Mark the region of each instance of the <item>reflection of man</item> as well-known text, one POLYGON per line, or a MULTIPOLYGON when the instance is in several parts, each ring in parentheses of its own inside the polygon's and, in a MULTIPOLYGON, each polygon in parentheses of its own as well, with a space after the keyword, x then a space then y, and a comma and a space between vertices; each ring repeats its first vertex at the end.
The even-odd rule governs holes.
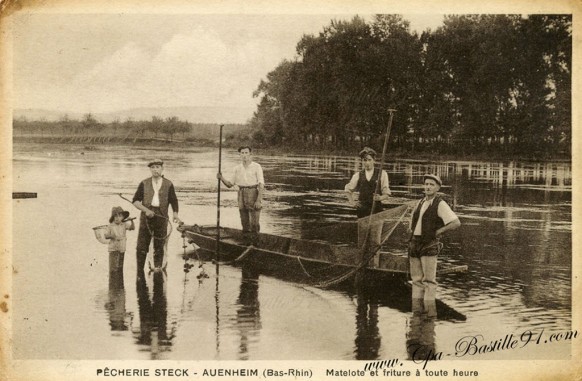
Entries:
POLYGON ((259 274, 257 270, 247 264, 243 263, 241 270, 242 276, 239 296, 237 302, 239 306, 236 313, 237 325, 240 331, 239 360, 249 360, 249 343, 253 343, 252 339, 257 336, 261 327, 260 310, 260 306, 258 298, 258 286, 259 274))
POLYGON ((425 301, 417 299, 412 302, 412 316, 409 321, 406 339, 406 343, 409 360, 418 361, 425 360, 436 353, 435 336, 436 304, 434 300, 430 301, 425 301))
POLYGON ((357 360, 372 360, 378 358, 381 342, 381 338, 378 326, 378 305, 377 301, 373 301, 367 291, 360 288, 357 291, 357 303, 356 326, 356 337, 355 342, 356 346, 355 351, 357 360))
POLYGON ((256 244, 260 227, 259 221, 265 181, 264 180, 262 167, 257 163, 252 160, 252 151, 250 146, 242 146, 237 148, 242 162, 234 168, 232 178, 229 180, 225 179, 221 172, 216 175, 218 179, 229 188, 233 187, 234 185, 238 185, 238 203, 242 228, 244 237, 247 243, 256 244))
POLYGON ((409 230, 411 237, 409 248, 410 274, 412 279, 412 299, 434 300, 436 296, 436 280, 437 256, 440 250, 440 244, 439 239, 445 232, 456 229, 461 225, 459 219, 449 206, 437 193, 442 185, 441 179, 437 175, 427 174, 424 178, 424 185, 425 197, 419 202, 412 215, 409 230))
POLYGON ((170 346, 172 337, 168 337, 167 330, 167 300, 165 286, 164 272, 154 272, 153 277, 153 296, 151 300, 145 277, 138 277, 136 283, 140 320, 140 334, 138 344, 149 345, 151 346, 152 359, 158 359, 161 351, 166 347, 170 346))
POLYGON ((109 315, 110 326, 112 331, 124 331, 128 330, 128 326, 126 322, 127 313, 126 310, 126 296, 124 286, 123 269, 115 268, 109 270, 109 289, 108 294, 109 300, 106 306, 107 311, 109 315))
POLYGON ((163 161, 159 159, 155 159, 148 164, 152 176, 144 180, 140 183, 132 201, 135 207, 141 211, 139 231, 138 235, 136 252, 137 258, 137 269, 138 273, 143 272, 144 267, 151 240, 154 239, 154 262, 155 270, 160 270, 163 263, 164 251, 167 236, 168 214, 169 206, 171 206, 173 211, 173 221, 176 223, 181 223, 178 214, 178 200, 172 182, 163 177, 163 161))

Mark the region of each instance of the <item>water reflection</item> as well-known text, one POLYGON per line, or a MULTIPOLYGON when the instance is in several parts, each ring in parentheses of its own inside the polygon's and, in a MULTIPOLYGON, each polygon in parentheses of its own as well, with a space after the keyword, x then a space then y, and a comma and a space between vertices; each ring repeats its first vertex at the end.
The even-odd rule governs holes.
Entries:
POLYGON ((259 273, 252 265, 244 264, 241 269, 241 280, 239 296, 237 300, 236 321, 236 326, 240 334, 239 357, 240 360, 249 360, 249 346, 258 341, 261 326, 260 305, 258 298, 259 278, 259 273))
POLYGON ((381 337, 378 326, 378 302, 362 287, 358 287, 356 293, 357 297, 356 320, 355 355, 357 360, 372 360, 378 358, 381 342, 381 337))
POLYGON ((165 272, 161 271, 146 275, 142 273, 137 278, 136 284, 140 322, 140 329, 137 333, 137 344, 150 347, 148 349, 151 353, 151 359, 160 359, 163 352, 170 350, 174 336, 173 329, 168 332, 167 325, 167 313, 166 278, 165 272), (150 294, 150 287, 153 287, 153 292, 150 294), (148 285, 148 281, 152 281, 153 284, 148 285))
POLYGON ((408 356, 408 360, 413 360, 418 361, 428 359, 436 353, 435 335, 436 307, 435 301, 425 301, 421 299, 412 299, 412 313, 407 323, 406 345, 408 356))
POLYGON ((126 294, 124 286, 123 269, 116 269, 114 270, 110 270, 109 275, 109 280, 108 301, 105 307, 108 313, 111 331, 127 331, 129 326, 128 319, 131 315, 126 310, 126 294))
MULTIPOLYGON (((440 337, 421 340, 424 332, 434 332, 434 321, 411 309, 409 292, 378 289, 378 298, 358 296, 355 290, 319 290, 322 300, 306 305, 302 289, 261 275, 260 294, 256 274, 239 274, 236 267, 221 272, 216 292, 212 280, 180 284, 175 275, 182 270, 171 261, 168 270, 170 282, 153 273, 136 283, 137 300, 124 288, 122 275, 110 276, 109 291, 100 291, 96 305, 91 297, 82 298, 81 290, 100 289, 108 270, 85 261, 66 261, 82 247, 91 252, 97 243, 83 231, 103 216, 103 209, 89 208, 80 221, 60 199, 79 204, 92 200, 96 206, 120 202, 117 193, 131 194, 152 151, 135 149, 130 156, 126 147, 105 147, 80 157, 73 147, 31 145, 14 146, 14 188, 40 190, 44 203, 14 202, 14 264, 22 271, 13 279, 14 296, 31 301, 17 307, 14 328, 18 342, 14 349, 21 358, 106 357, 105 349, 118 344, 121 358, 141 357, 130 349, 151 352, 153 358, 190 359, 274 359, 281 352, 280 359, 302 358, 312 336, 319 339, 332 331, 335 346, 311 345, 309 355, 317 359, 370 358, 389 352, 405 358, 404 340, 447 348, 453 338, 460 334, 541 326, 547 329, 571 329, 572 239, 572 172, 570 163, 486 162, 425 162, 397 159, 386 164, 395 203, 421 196, 422 173, 431 172, 439 174, 464 226, 449 236, 443 261, 470 267, 467 274, 450 274, 439 280, 439 295, 450 307, 437 300, 440 337), (80 313, 92 309, 86 316, 107 329, 103 347, 89 346, 81 350, 58 339, 72 332, 86 332, 86 326, 59 325, 71 312, 80 313), (77 221, 69 227, 75 239, 54 241, 38 215, 53 215, 63 221, 77 221), (64 279, 31 261, 29 254, 41 247, 71 275, 64 279), (298 326, 299 317, 306 319, 299 333, 311 329, 309 337, 290 336, 286 350, 279 352, 280 338, 298 326), (270 308, 269 299, 286 289, 288 300, 300 301, 292 308, 270 308), (61 295, 62 310, 33 307, 53 302, 56 294, 61 295), (131 329, 127 349, 119 345, 120 331, 131 329), (318 318, 325 316, 331 304, 337 317, 320 324, 318 318), (184 288, 184 298, 175 298, 172 293, 184 288), (169 325, 182 330, 178 341, 169 325), (32 321, 46 321, 46 328, 33 325, 32 321), (354 310, 349 298, 359 301, 354 310), (72 181, 53 181, 65 176, 72 181), (391 328, 393 320, 401 333, 391 328), (111 179, 112 170, 120 175, 111 179), (139 311, 140 319, 131 319, 139 311), (90 298, 92 305, 82 304, 90 298)), ((312 156, 256 156, 266 172, 264 231, 300 239, 305 234, 328 240, 351 239, 353 212, 341 190, 354 171, 360 170, 359 158, 312 156), (317 236, 315 228, 333 224, 340 227, 331 234, 317 236)), ((184 219, 191 223, 213 223, 216 194, 216 151, 166 151, 170 177, 175 181, 184 219), (198 171, 193 181, 192 170, 198 171)), ((225 192, 223 221, 226 226, 239 227, 235 193, 225 192)), ((389 251, 405 251, 405 228, 395 230, 389 251)), ((225 168, 239 161, 236 153, 225 157, 225 168)), ((288 272, 297 271, 306 277, 298 262, 284 269, 288 272)), ((179 251, 175 235, 169 243, 172 254, 179 251)), ((135 281, 133 270, 125 282, 135 281)), ((520 352, 512 352, 512 358, 520 358, 520 352)))

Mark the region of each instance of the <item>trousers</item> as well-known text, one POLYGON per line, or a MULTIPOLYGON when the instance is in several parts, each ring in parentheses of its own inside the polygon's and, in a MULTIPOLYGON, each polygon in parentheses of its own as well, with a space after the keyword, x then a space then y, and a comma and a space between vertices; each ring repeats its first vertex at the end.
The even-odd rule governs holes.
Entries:
POLYGON ((439 246, 436 240, 426 243, 421 242, 418 238, 413 237, 410 242, 408 251, 409 255, 410 271, 412 282, 412 299, 435 300, 437 284, 436 280, 437 260, 439 246))
POLYGON ((260 230, 260 209, 256 209, 254 205, 258 197, 258 189, 253 187, 254 188, 241 188, 238 192, 238 203, 243 235, 246 238, 253 240, 253 241, 257 239, 257 234, 260 230))
POLYGON ((113 251, 109 252, 109 272, 123 271, 124 259, 124 252, 116 251, 113 251))
POLYGON ((153 238, 154 254, 154 267, 161 267, 163 263, 165 240, 167 233, 167 219, 158 216, 162 215, 159 208, 152 207, 151 209, 157 214, 151 218, 146 217, 145 213, 141 213, 136 252, 137 260, 137 272, 143 271, 150 244, 153 238))

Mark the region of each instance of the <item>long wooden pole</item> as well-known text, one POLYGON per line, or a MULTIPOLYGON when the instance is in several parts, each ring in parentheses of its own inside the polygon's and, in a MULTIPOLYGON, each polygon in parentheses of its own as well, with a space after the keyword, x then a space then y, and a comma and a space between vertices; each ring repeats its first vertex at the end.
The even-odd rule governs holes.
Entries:
MULTIPOLYGON (((216 271, 217 277, 219 273, 220 251, 220 215, 221 193, 221 181, 222 180, 218 179, 217 198, 217 222, 216 245, 216 271)), ((219 144, 219 155, 218 172, 221 173, 222 149, 222 143, 223 129, 224 125, 220 125, 219 144)))
MULTIPOLYGON (((375 194, 379 194, 381 191, 381 183, 383 166, 385 161, 385 157, 389 138, 391 132, 393 117, 393 113, 397 110, 393 109, 388 109, 389 115, 389 119, 386 133, 384 141, 381 159, 380 166, 380 172, 379 177, 376 184, 375 194)), ((369 236, 370 229, 375 206, 377 201, 373 198, 372 206, 369 217, 367 233, 365 243, 369 236)))
MULTIPOLYGON (((380 165, 380 170, 379 177, 376 184, 376 188, 374 194, 380 194, 381 190, 381 183, 383 166, 385 161, 385 157, 393 120, 393 113, 397 110, 393 109, 388 109, 389 115, 389 119, 383 147, 380 165)), ((372 203, 372 207, 370 213, 368 217, 368 224, 362 246, 359 250, 360 250, 360 257, 362 261, 368 261, 369 254, 366 249, 367 249, 370 238, 371 229, 372 223, 372 217, 374 213, 374 209, 377 201, 373 197, 372 203)), ((358 272, 356 275, 356 286, 362 282, 362 272, 358 272)), ((376 254, 379 248, 374 248, 376 250, 376 254)), ((363 268, 367 267, 366 263, 363 268)))
MULTIPOLYGON (((391 132, 393 117, 393 113, 397 110, 393 109, 388 109, 389 114, 389 118, 387 130, 385 137, 384 142, 381 160, 380 167, 380 178, 377 183, 376 186, 376 192, 374 193, 378 193, 381 189, 381 180, 383 167, 385 160, 385 156, 389 139, 389 137, 391 132)), ((373 200, 372 206, 372 210, 370 216, 372 216, 376 200, 373 200)))

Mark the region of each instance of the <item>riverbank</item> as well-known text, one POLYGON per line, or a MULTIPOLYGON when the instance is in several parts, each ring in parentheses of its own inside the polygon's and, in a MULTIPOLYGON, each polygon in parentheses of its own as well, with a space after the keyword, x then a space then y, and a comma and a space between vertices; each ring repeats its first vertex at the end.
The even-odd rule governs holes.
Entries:
MULTIPOLYGON (((54 136, 42 136, 13 136, 13 144, 26 143, 73 146, 79 146, 85 151, 91 151, 101 149, 105 146, 128 147, 143 149, 164 150, 169 148, 196 149, 212 147, 218 148, 218 143, 210 140, 190 138, 184 140, 180 139, 169 140, 161 138, 146 138, 116 139, 99 136, 78 138, 80 137, 54 136)), ((421 161, 517 161, 540 162, 548 161, 559 162, 572 162, 571 155, 534 155, 489 153, 477 152, 464 155, 452 154, 445 154, 433 152, 414 152, 402 150, 393 150, 389 148, 385 159, 389 160, 393 159, 421 161)), ((292 155, 326 156, 330 155, 343 157, 356 156, 359 147, 355 147, 353 151, 327 148, 298 147, 280 146, 275 147, 255 146, 254 151, 260 154, 294 156, 292 155)), ((240 144, 228 141, 223 144, 223 149, 237 149, 240 144)))

